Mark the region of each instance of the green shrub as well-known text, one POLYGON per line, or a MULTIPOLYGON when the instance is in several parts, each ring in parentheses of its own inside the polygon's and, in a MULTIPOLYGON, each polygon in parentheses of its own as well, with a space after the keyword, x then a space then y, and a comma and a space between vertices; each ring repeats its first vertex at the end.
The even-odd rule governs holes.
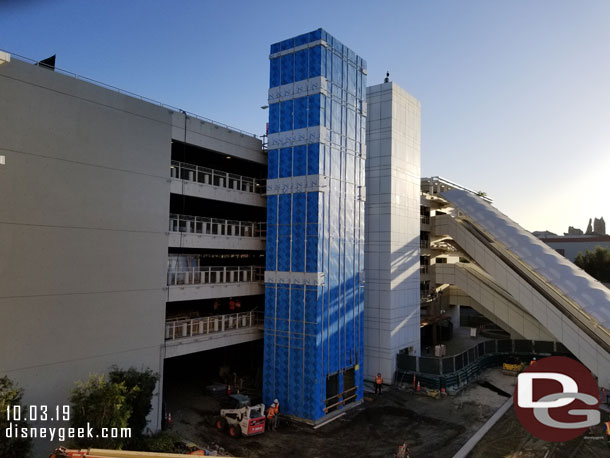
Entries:
POLYGON ((25 428, 29 427, 27 422, 22 420, 16 421, 12 419, 10 421, 7 417, 7 408, 14 406, 20 406, 22 411, 22 418, 25 411, 21 403, 23 395, 23 390, 15 385, 8 377, 5 376, 0 379, 0 457, 5 458, 29 458, 32 447, 32 440, 29 438, 11 438, 6 436, 6 430, 12 422, 11 426, 19 428, 25 428))
POLYGON ((140 436, 144 430, 147 424, 147 417, 152 409, 151 401, 159 376, 149 369, 143 371, 139 371, 133 368, 126 370, 121 370, 113 366, 109 375, 109 380, 114 383, 123 384, 127 390, 127 397, 126 401, 131 409, 131 415, 128 421, 128 425, 131 429, 134 437, 140 436))
MULTIPOLYGON (((126 428, 132 411, 127 401, 129 393, 124 383, 112 383, 103 375, 90 375, 85 382, 77 381, 70 398, 72 406, 70 423, 73 428, 86 428, 88 423, 95 431, 99 431, 103 428, 126 428)), ((94 437, 74 439, 76 447, 85 448, 89 447, 118 449, 122 446, 125 440, 120 438, 115 439, 111 438, 94 437)))

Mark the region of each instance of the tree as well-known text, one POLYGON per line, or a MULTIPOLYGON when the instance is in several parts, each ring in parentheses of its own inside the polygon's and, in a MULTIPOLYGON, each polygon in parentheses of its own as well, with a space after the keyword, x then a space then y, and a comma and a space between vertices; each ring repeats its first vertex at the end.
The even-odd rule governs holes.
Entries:
POLYGON ((582 253, 579 253, 575 259, 574 263, 579 267, 586 271, 590 275, 600 281, 606 283, 610 282, 610 249, 598 246, 593 250, 588 250, 582 253))
POLYGON ((123 384, 127 390, 127 397, 126 402, 131 408, 132 412, 127 424, 131 429, 134 436, 140 436, 147 424, 147 416, 151 412, 152 408, 151 402, 153 393, 157 383, 159 376, 149 369, 143 371, 139 371, 134 368, 127 370, 120 370, 117 366, 113 366, 109 375, 109 379, 112 383, 123 384))
POLYGON ((124 439, 118 438, 104 438, 95 436, 103 428, 127 428, 132 409, 127 400, 130 394, 124 383, 115 383, 107 380, 105 376, 92 374, 85 382, 80 381, 76 382, 76 386, 72 391, 70 401, 72 405, 71 426, 75 428, 85 428, 89 425, 94 430, 94 438, 83 438, 74 440, 77 447, 119 448, 123 445, 124 439))
POLYGON ((21 418, 23 418, 24 409, 21 403, 23 395, 23 389, 17 387, 8 377, 5 376, 0 379, 0 457, 5 458, 26 458, 30 456, 33 441, 29 438, 22 438, 8 437, 7 430, 11 425, 14 428, 29 428, 28 424, 23 420, 15 421, 17 420, 7 418, 7 407, 11 412, 15 412, 12 407, 18 406, 22 413, 21 418))

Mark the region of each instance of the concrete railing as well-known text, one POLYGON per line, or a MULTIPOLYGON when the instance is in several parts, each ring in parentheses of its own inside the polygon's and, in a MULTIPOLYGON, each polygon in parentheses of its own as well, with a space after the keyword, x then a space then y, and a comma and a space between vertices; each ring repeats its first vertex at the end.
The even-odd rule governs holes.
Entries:
POLYGON ((263 324, 264 318, 263 312, 257 311, 202 317, 189 319, 171 320, 166 320, 165 331, 165 340, 172 340, 214 333, 218 333, 238 329, 255 327, 263 324))
POLYGON ((209 266, 178 271, 168 271, 168 275, 167 282, 168 286, 185 285, 204 285, 227 284, 243 283, 262 282, 264 279, 264 268, 260 266, 225 266, 219 267, 209 266))
POLYGON ((169 229, 170 232, 190 233, 208 235, 245 237, 262 238, 266 237, 266 223, 262 222, 255 222, 221 219, 204 217, 174 214, 170 214, 169 229))
POLYGON ((265 193, 266 180, 234 174, 223 171, 176 161, 172 161, 170 170, 171 177, 194 182, 233 190, 263 194, 265 193))

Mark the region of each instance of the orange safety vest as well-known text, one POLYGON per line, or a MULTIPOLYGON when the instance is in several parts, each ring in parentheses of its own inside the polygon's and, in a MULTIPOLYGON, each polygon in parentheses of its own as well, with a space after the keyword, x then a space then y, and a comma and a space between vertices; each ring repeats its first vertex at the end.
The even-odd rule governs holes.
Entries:
POLYGON ((376 376, 375 379, 375 383, 379 385, 383 383, 383 377, 381 376, 376 376))
POLYGON ((605 423, 606 431, 606 435, 610 436, 610 421, 609 421, 605 423))
POLYGON ((275 416, 276 412, 276 408, 272 406, 270 406, 267 413, 267 417, 268 419, 272 419, 275 416))

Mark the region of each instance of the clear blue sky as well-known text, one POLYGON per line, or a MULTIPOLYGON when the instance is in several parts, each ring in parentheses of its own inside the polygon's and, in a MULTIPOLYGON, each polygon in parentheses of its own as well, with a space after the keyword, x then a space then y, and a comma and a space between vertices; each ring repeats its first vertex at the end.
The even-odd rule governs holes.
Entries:
POLYGON ((561 234, 570 224, 585 228, 589 216, 610 218, 609 180, 610 160, 610 0, 564 1, 559 0, 403 1, 175 1, 109 0, 101 1, 23 0, 0 0, 0 48, 38 60, 57 53, 57 66, 258 134, 263 132, 267 114, 258 107, 266 104, 269 44, 322 26, 368 61, 368 84, 378 84, 388 69, 393 80, 422 101, 422 176, 440 175, 477 190, 483 190, 493 197, 498 208, 529 230, 548 229, 561 234))

